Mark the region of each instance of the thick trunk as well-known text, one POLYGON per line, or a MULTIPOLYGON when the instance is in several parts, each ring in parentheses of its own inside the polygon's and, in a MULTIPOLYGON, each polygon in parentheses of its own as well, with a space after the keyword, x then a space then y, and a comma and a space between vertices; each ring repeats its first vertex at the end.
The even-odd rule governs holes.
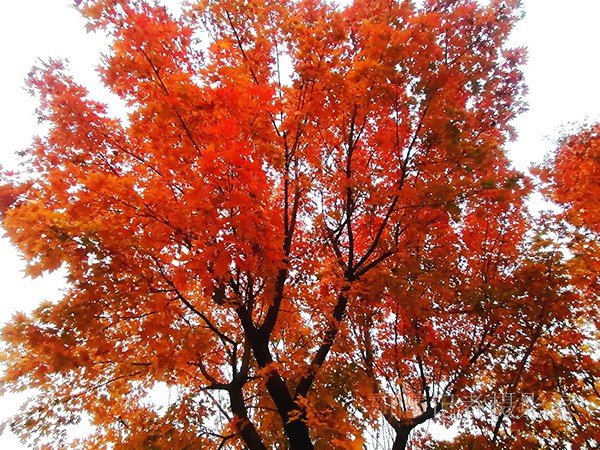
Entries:
POLYGON ((402 422, 390 414, 384 415, 389 424, 393 427, 396 433, 396 437, 391 450, 402 450, 406 449, 410 432, 419 425, 433 418, 438 412, 442 410, 443 404, 438 402, 434 407, 429 406, 418 416, 408 421, 402 422))
POLYGON ((285 432, 290 444, 290 450, 312 450, 314 447, 307 428, 306 423, 300 420, 297 420, 285 425, 285 432))
MULTIPOLYGON (((301 416, 296 420, 290 422, 289 419, 293 412, 300 409, 292 397, 284 381, 278 373, 274 371, 268 375, 266 386, 270 396, 275 404, 284 425, 284 431, 289 441, 290 446, 290 450, 312 450, 313 446, 307 425, 301 416)), ((260 361, 268 350, 266 346, 256 345, 254 351, 260 366, 260 361)), ((268 359, 271 359, 269 354, 268 359)))
MULTIPOLYGON (((284 380, 276 369, 271 369, 265 374, 267 379, 266 384, 267 390, 276 407, 284 425, 284 431, 289 442, 290 446, 290 450, 311 450, 314 448, 310 437, 309 430, 302 416, 296 420, 290 422, 289 419, 299 407, 290 393, 284 380)), ((256 362, 261 369, 266 369, 274 362, 269 348, 269 329, 264 330, 260 330, 255 327, 250 314, 248 310, 243 307, 239 307, 236 311, 243 327, 247 338, 250 343, 256 362)))
POLYGON ((396 437, 393 444, 392 450, 405 450, 407 446, 408 442, 409 435, 413 428, 407 427, 399 427, 395 429, 396 433, 396 437))
MULTIPOLYGON (((272 370, 267 376, 266 386, 269 394, 276 406, 284 426, 284 431, 289 441, 290 446, 290 450, 310 450, 314 449, 308 428, 301 415, 297 420, 289 422, 290 417, 299 407, 292 397, 284 380, 276 370, 272 370)), ((252 344, 252 349, 259 367, 264 368, 269 366, 273 361, 268 346, 268 340, 262 335, 257 333, 254 337, 252 344)))
POLYGON ((237 383, 232 383, 229 392, 230 404, 232 412, 233 412, 238 420, 236 423, 236 427, 248 449, 251 450, 267 450, 254 425, 249 419, 243 395, 241 384, 237 383))

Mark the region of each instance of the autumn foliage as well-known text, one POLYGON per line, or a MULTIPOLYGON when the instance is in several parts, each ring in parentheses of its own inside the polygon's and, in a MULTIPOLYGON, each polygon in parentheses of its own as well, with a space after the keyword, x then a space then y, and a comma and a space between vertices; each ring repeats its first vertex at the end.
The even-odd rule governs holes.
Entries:
POLYGON ((548 162, 542 176, 549 185, 549 196, 556 202, 564 207, 568 220, 575 225, 585 227, 596 233, 600 233, 600 199, 596 192, 600 184, 600 123, 584 128, 563 138, 556 152, 548 162))
POLYGON ((511 167, 503 149, 512 132, 509 121, 523 109, 522 50, 506 48, 507 37, 520 14, 517 1, 428 0, 423 2, 358 0, 345 7, 315 0, 191 0, 180 15, 143 0, 86 0, 78 4, 90 28, 114 38, 98 69, 103 83, 120 102, 122 112, 92 99, 57 60, 33 69, 27 84, 40 103, 38 114, 49 130, 28 149, 21 174, 4 174, 0 195, 3 228, 25 257, 31 277, 63 267, 68 274, 68 288, 61 302, 43 303, 30 314, 17 314, 3 330, 3 390, 32 392, 31 399, 9 425, 35 447, 63 449, 69 444, 69 425, 89 421, 90 435, 71 444, 77 449, 404 449, 410 441, 418 448, 593 448, 598 442, 597 286, 591 271, 568 251, 575 226, 598 233, 596 182, 580 183, 569 176, 575 153, 588 151, 588 138, 574 139, 557 161, 558 177, 573 181, 573 186, 556 181, 556 199, 587 211, 586 197, 593 196, 595 214, 534 221, 524 206, 533 182, 511 167), (420 425, 432 421, 462 424, 453 442, 435 442, 420 425), (485 399, 476 408, 466 403, 473 398, 485 399))

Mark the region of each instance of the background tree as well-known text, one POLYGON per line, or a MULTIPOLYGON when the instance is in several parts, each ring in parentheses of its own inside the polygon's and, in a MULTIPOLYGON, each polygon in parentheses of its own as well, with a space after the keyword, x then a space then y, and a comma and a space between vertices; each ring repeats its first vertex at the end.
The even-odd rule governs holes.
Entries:
MULTIPOLYGON (((23 174, 7 174, 1 192, 3 227, 28 260, 30 276, 65 266, 70 287, 61 302, 43 304, 30 315, 18 314, 4 330, 4 390, 38 390, 10 426, 34 444, 64 449, 68 426, 87 417, 94 427, 90 436, 75 443, 78 448, 363 448, 368 431, 384 420, 394 431, 393 449, 405 448, 412 430, 427 420, 460 410, 460 398, 477 393, 558 392, 594 375, 586 331, 567 335, 589 318, 591 295, 571 287, 570 262, 536 230, 523 205, 531 182, 511 168, 502 148, 512 133, 509 122, 522 108, 521 49, 505 49, 506 39, 519 14, 516 1, 428 1, 420 3, 358 0, 344 8, 317 1, 191 1, 180 18, 155 3, 129 0, 80 1, 90 29, 106 31, 114 40, 99 69, 104 85, 126 105, 127 117, 116 118, 70 77, 62 62, 52 60, 32 71, 28 85, 40 101, 39 118, 49 125, 47 135, 36 140, 25 156, 23 174), (570 340, 584 352, 586 369, 543 384, 538 375, 554 347, 570 340), (151 394, 164 385, 171 389, 168 408, 159 409, 151 394)), ((555 422, 539 414, 513 418, 507 410, 474 413, 458 440, 493 447, 556 439, 584 440, 560 435, 555 422)))

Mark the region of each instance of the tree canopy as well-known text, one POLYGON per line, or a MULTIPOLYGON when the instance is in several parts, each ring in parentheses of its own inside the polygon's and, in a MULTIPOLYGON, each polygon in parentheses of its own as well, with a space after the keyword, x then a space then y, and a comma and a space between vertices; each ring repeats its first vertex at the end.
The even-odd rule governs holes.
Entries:
POLYGON ((98 69, 103 83, 127 111, 119 116, 75 81, 62 61, 51 60, 31 70, 27 85, 39 100, 38 117, 48 128, 23 155, 22 172, 1 174, 0 211, 3 228, 27 260, 27 273, 33 277, 63 267, 69 275, 63 300, 43 303, 30 314, 17 313, 4 329, 2 391, 29 391, 33 396, 9 423, 12 429, 35 447, 63 449, 70 444, 69 426, 89 421, 90 435, 70 443, 80 449, 405 449, 410 440, 419 448, 595 448, 599 434, 597 273, 598 198, 598 129, 567 139, 537 172, 538 182, 511 167, 504 148, 514 134, 509 122, 524 109, 523 50, 507 48, 506 39, 520 15, 517 0, 480 2, 473 0, 356 0, 347 6, 316 0, 193 0, 177 15, 155 2, 140 0, 84 0, 77 3, 90 29, 113 37, 98 69), (562 206, 561 212, 531 217, 524 202, 537 189, 562 206), (434 420, 447 425, 460 422, 460 431, 452 441, 436 442, 421 425, 434 420), (157 392, 167 389, 168 399, 157 400, 157 392))

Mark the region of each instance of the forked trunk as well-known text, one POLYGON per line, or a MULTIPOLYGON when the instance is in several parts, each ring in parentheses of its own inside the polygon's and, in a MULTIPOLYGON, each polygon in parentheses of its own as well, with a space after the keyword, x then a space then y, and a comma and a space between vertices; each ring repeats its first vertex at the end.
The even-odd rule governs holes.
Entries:
POLYGON ((413 428, 411 427, 399 427, 395 429, 396 433, 396 437, 392 446, 392 450, 405 450, 407 446, 408 442, 409 435, 413 428))

